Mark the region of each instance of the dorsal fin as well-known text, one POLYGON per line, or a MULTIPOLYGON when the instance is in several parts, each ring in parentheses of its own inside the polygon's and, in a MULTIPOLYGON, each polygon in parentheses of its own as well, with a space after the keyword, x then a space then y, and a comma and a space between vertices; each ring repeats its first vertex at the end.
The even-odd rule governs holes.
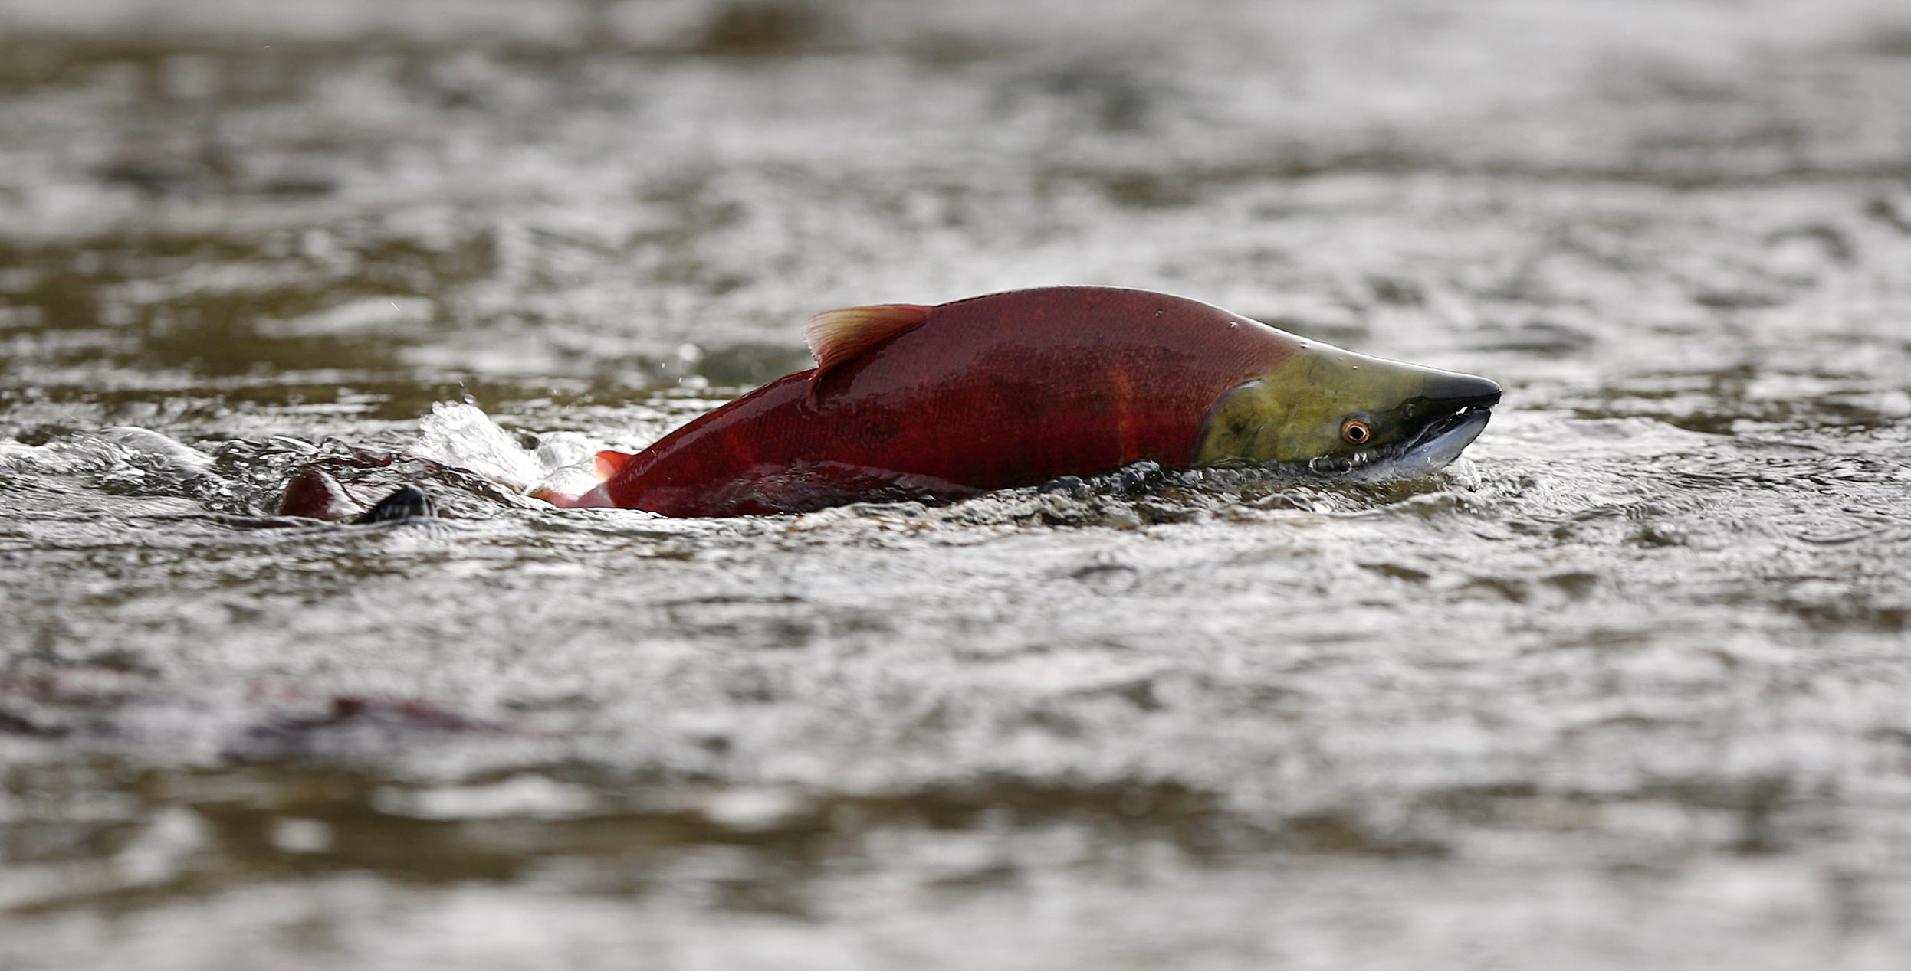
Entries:
POLYGON ((817 362, 816 372, 811 381, 811 394, 822 377, 835 367, 856 357, 877 343, 922 323, 933 308, 912 304, 884 304, 836 309, 817 314, 805 326, 806 343, 817 362))
POLYGON ((633 458, 634 454, 611 450, 601 450, 594 457, 594 471, 600 482, 609 480, 633 458))

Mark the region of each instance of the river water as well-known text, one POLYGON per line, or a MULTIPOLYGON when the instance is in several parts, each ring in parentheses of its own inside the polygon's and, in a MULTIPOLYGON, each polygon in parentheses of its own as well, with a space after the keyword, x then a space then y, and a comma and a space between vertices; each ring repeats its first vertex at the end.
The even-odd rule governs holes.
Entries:
POLYGON ((1898 2, 1535 2, 721 2, 0 0, 0 968, 1133 968, 1902 968, 1911 938, 1911 101, 1911 14, 1898 2), (597 446, 636 447, 748 387, 803 365, 799 322, 819 309, 1069 282, 1170 289, 1356 350, 1493 376, 1508 390, 1488 432, 1449 471, 1416 483, 1340 488, 1219 475, 1115 475, 1078 487, 724 522, 545 508, 515 489, 597 446), (322 458, 365 500, 417 481, 444 517, 372 528, 270 523, 286 475, 322 458))

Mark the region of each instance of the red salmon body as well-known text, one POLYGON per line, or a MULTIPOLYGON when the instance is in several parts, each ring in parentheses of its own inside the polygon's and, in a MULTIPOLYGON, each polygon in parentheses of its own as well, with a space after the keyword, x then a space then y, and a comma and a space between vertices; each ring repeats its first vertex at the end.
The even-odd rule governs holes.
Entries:
POLYGON ((1058 287, 994 294, 931 307, 892 305, 819 315, 810 332, 820 367, 784 377, 687 424, 633 457, 605 453, 605 483, 573 504, 638 508, 670 516, 724 516, 805 511, 853 501, 957 497, 987 490, 1037 484, 1065 474, 1099 474, 1145 458, 1180 468, 1192 463, 1212 403, 1304 346, 1299 339, 1208 304, 1160 293, 1114 288, 1058 287))

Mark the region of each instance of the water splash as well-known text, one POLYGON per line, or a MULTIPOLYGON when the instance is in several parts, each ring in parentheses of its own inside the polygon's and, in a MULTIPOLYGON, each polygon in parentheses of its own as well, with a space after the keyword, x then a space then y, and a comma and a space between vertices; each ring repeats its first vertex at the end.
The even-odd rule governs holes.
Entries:
POLYGON ((137 427, 113 427, 94 432, 85 432, 39 445, 28 445, 17 442, 0 442, 0 470, 49 474, 79 474, 134 470, 189 476, 207 471, 212 462, 210 457, 182 443, 157 432, 137 427))
POLYGON ((582 481, 584 490, 595 484, 589 461, 601 446, 576 433, 557 433, 540 437, 536 448, 525 448, 518 438, 492 420, 483 410, 469 403, 436 402, 430 414, 420 420, 421 437, 408 449, 412 455, 470 471, 522 493, 543 487, 560 489, 582 481))

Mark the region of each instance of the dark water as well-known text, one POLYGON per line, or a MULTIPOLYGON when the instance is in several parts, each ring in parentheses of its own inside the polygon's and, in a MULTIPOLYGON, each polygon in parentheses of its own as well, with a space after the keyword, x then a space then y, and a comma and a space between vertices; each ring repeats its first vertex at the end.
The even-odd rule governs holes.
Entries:
POLYGON ((1911 11, 1877 2, 1069 3, 98 2, 0 2, 0 968, 952 968, 1901 967, 1911 938, 1911 118, 1911 11), (1381 489, 1303 487, 1215 473, 727 523, 544 508, 511 488, 596 446, 637 446, 743 388, 802 365, 797 326, 816 309, 1060 282, 1107 283, 1181 291, 1347 347, 1497 377, 1508 401, 1466 458, 1436 479, 1381 489), (354 469, 362 499, 417 480, 446 512, 426 526, 261 528, 290 469, 317 456, 354 469))

